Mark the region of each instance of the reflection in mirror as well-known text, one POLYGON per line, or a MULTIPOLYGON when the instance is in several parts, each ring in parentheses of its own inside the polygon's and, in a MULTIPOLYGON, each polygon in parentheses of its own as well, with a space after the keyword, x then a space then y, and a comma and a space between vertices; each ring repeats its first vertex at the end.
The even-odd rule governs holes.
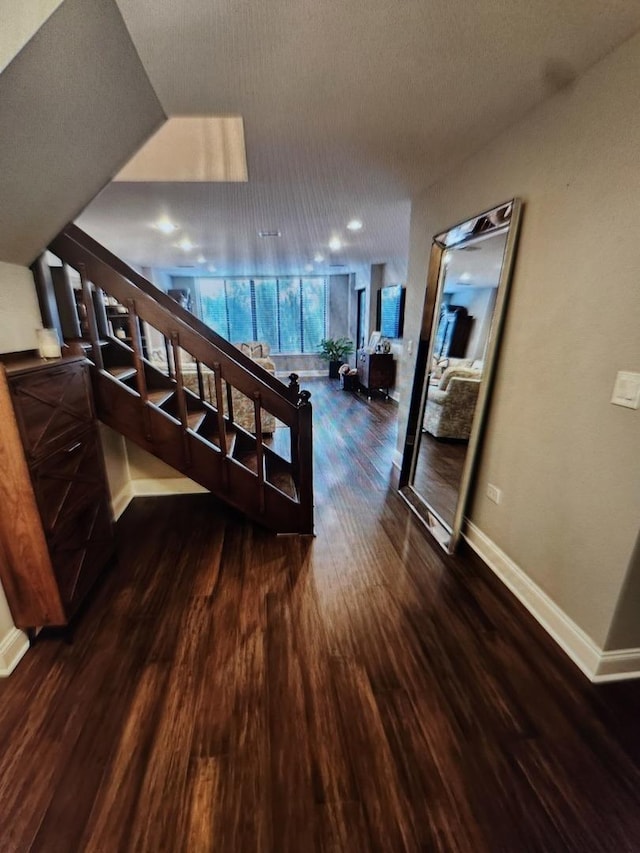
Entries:
POLYGON ((402 494, 447 550, 452 551, 458 540, 493 369, 515 244, 520 205, 514 200, 491 210, 434 238, 421 339, 418 354, 400 485, 402 494))

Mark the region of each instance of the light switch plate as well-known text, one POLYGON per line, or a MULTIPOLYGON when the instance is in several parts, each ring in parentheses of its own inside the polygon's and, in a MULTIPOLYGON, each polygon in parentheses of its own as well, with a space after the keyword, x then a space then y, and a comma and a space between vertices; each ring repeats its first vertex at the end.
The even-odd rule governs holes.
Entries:
POLYGON ((640 408, 640 373, 624 371, 619 371, 616 378, 611 403, 617 405, 634 409, 640 408))

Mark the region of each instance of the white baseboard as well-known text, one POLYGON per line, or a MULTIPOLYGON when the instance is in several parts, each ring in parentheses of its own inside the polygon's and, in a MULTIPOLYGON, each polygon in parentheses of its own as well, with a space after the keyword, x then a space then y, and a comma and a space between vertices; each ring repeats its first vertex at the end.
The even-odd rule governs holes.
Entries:
POLYGON ((321 370, 310 370, 299 369, 301 370, 276 371, 275 376, 286 384, 288 384, 288 380, 291 373, 296 373, 300 379, 322 377, 328 377, 328 373, 327 369, 321 370))
POLYGON ((0 677, 6 677, 10 675, 29 648, 29 642, 26 634, 17 628, 11 627, 0 643, 0 677))
POLYGON ((621 650, 607 651, 602 652, 596 675, 593 679, 596 682, 600 682, 626 680, 636 678, 640 678, 640 648, 630 648, 621 650))
POLYGON ((472 548, 511 591, 580 669, 592 682, 613 681, 640 677, 640 649, 624 649, 605 652, 506 554, 476 526, 466 519, 464 537, 472 548))

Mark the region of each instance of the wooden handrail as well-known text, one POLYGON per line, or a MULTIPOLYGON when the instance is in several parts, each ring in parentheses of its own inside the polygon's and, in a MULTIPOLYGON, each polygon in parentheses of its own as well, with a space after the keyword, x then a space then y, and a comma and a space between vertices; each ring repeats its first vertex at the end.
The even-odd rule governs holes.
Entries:
MULTIPOLYGON (((206 337, 202 335, 199 327, 207 328, 190 313, 186 311, 176 302, 129 268, 136 284, 102 258, 70 236, 66 229, 51 243, 50 250, 72 266, 85 265, 87 278, 125 306, 130 298, 135 298, 138 316, 170 339, 172 332, 177 331, 182 345, 195 359, 213 370, 214 361, 220 364, 225 380, 250 398, 257 389, 261 394, 263 407, 288 426, 297 421, 296 405, 288 398, 286 386, 231 344, 211 331, 206 337), (139 280, 145 283, 144 289, 138 285, 139 280), (220 340, 225 346, 218 345, 220 340)), ((73 226, 74 232, 84 233, 73 226)), ((103 254, 110 255, 105 249, 103 254)))
MULTIPOLYGON (((215 332, 208 326, 111 252, 74 224, 69 224, 51 244, 49 248, 55 254, 63 258, 56 250, 56 246, 75 254, 69 243, 74 243, 85 252, 104 262, 107 266, 118 273, 135 287, 145 293, 174 316, 184 321, 198 334, 227 356, 243 366, 279 395, 286 394, 282 383, 248 356, 240 351, 230 342, 215 332)), ((74 260, 69 261, 73 267, 74 260)))

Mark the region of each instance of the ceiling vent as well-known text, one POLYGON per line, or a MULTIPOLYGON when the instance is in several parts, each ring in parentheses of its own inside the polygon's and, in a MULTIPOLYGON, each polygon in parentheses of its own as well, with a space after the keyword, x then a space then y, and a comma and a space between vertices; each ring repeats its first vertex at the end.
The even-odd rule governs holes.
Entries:
POLYGON ((276 238, 281 236, 281 232, 278 230, 260 230, 258 233, 259 237, 264 238, 276 238))

